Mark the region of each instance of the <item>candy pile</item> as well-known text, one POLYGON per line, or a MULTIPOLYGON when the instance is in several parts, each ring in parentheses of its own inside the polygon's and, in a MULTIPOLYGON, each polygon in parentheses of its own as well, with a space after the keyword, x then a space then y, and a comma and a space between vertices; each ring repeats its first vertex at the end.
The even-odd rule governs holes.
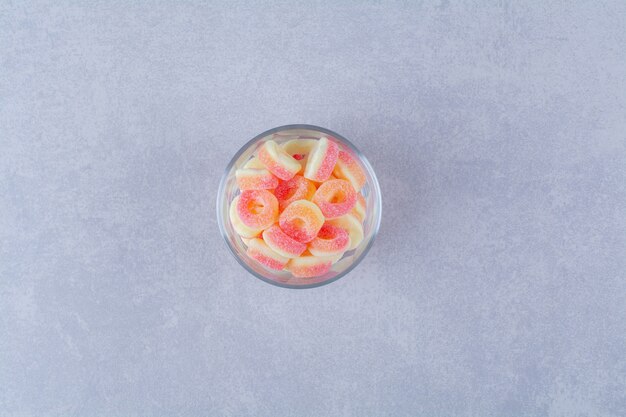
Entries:
POLYGON ((292 139, 280 145, 271 139, 265 142, 254 157, 234 173, 241 192, 231 203, 229 214, 232 225, 247 246, 247 254, 266 267, 277 270, 287 269, 295 277, 314 277, 324 274, 349 250, 356 248, 363 239, 363 222, 366 212, 366 202, 360 191, 367 180, 361 167, 351 154, 341 149, 338 144, 325 137, 318 139, 292 139))

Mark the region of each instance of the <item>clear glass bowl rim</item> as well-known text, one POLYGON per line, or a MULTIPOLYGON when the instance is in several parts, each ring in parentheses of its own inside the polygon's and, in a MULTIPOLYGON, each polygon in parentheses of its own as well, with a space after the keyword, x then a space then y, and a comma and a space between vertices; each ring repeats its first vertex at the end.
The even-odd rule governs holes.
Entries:
POLYGON ((223 239, 230 252, 241 266, 252 275, 265 282, 282 288, 297 289, 308 289, 323 286, 336 281, 346 275, 362 261, 370 250, 379 231, 382 214, 382 197, 377 177, 373 168, 362 152, 343 136, 327 128, 308 124, 291 124, 272 128, 257 135, 242 146, 232 158, 225 170, 220 181, 216 202, 216 211, 219 228, 223 239), (357 258, 344 270, 340 272, 335 276, 327 280, 310 284, 296 285, 273 280, 266 277, 251 269, 240 257, 236 250, 232 247, 223 221, 224 214, 222 201, 225 197, 225 189, 229 174, 238 159, 250 146, 267 136, 278 132, 299 129, 313 130, 324 133, 339 139, 350 148, 364 166, 372 180, 370 185, 373 189, 377 198, 375 199, 377 208, 370 239, 365 248, 357 258))

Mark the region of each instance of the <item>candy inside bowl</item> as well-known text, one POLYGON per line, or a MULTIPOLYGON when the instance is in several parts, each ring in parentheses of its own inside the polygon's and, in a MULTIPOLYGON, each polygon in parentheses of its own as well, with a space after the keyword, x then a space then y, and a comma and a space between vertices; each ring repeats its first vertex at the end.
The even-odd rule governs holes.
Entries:
POLYGON ((253 275, 271 284, 289 288, 311 288, 335 281, 353 269, 366 255, 377 233, 381 217, 381 194, 374 171, 364 156, 344 137, 327 129, 309 125, 288 125, 269 130, 255 137, 240 149, 228 165, 220 183, 217 201, 218 225, 227 245, 239 263, 253 275))

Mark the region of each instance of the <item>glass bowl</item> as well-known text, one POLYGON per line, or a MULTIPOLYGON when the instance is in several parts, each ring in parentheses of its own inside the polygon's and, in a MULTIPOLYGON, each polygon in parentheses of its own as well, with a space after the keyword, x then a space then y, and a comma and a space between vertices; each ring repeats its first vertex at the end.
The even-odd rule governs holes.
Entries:
POLYGON ((250 273, 256 277, 268 283, 285 288, 313 288, 333 282, 350 272, 365 256, 372 245, 380 225, 382 205, 380 188, 374 171, 365 157, 352 143, 342 136, 330 130, 312 125, 297 124, 277 127, 269 130, 258 135, 243 146, 235 155, 227 166, 220 182, 217 198, 217 219, 221 233, 228 247, 238 262, 250 273), (279 144, 295 138, 318 138, 326 136, 354 155, 366 174, 367 181, 361 191, 366 201, 366 215, 363 223, 364 237, 359 246, 347 252, 343 256, 326 274, 311 278, 300 278, 292 276, 288 271, 277 271, 266 268, 246 254, 246 247, 239 235, 235 232, 229 218, 229 208, 232 201, 240 192, 236 182, 235 171, 244 165, 265 141, 272 139, 279 144))

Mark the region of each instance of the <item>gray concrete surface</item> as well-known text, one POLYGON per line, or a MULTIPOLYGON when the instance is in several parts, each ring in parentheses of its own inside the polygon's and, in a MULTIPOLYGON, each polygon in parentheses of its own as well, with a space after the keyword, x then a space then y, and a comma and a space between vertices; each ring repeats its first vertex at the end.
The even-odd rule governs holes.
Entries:
POLYGON ((249 2, 5 1, 0 4, 0 416, 625 416, 626 410, 626 7, 623 1, 522 2, 378 1, 249 2), (288 123, 309 123, 329 127, 354 141, 369 158, 379 176, 385 201, 381 233, 367 259, 347 277, 327 287, 304 291, 282 290, 250 277, 230 256, 216 228, 215 193, 225 164, 243 143, 262 130, 288 123))

